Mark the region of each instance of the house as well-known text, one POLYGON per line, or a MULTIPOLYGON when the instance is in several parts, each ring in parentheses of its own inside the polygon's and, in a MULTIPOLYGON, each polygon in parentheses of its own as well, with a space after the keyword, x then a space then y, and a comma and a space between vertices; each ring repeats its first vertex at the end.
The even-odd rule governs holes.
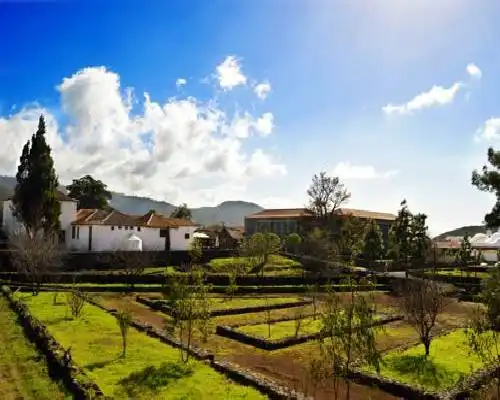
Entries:
POLYGON ((234 249, 238 247, 243 239, 244 229, 243 227, 230 227, 223 224, 221 225, 213 225, 198 229, 196 234, 203 234, 203 237, 199 237, 202 243, 207 247, 226 249, 234 249))
POLYGON ((80 209, 77 214, 76 219, 71 224, 71 239, 68 243, 70 249, 77 251, 103 251, 124 250, 128 249, 128 240, 132 235, 142 240, 142 250, 163 251, 185 251, 189 249, 195 232, 198 226, 191 221, 166 217, 152 212, 139 216, 128 215, 115 210, 106 211, 97 209, 80 209))
MULTIPOLYGON (((275 233, 282 237, 292 233, 296 233, 301 234, 304 223, 313 219, 314 215, 305 208, 295 208, 293 209, 267 209, 245 217, 245 234, 250 236, 257 232, 263 232, 267 231, 275 233)), ((388 243, 388 236, 390 227, 396 218, 394 214, 347 208, 339 208, 336 214, 341 218, 347 216, 352 216, 367 220, 372 219, 376 221, 380 228, 383 236, 384 243, 388 243)))
MULTIPOLYGON (((71 230, 71 224, 75 219, 77 211, 77 202, 62 192, 60 191, 56 191, 56 196, 61 205, 61 213, 59 218, 61 231, 60 232, 60 238, 62 243, 67 243, 70 238, 71 230)), ((5 232, 14 232, 20 229, 22 225, 14 216, 12 210, 12 206, 11 195, 2 201, 2 227, 5 232)))
MULTIPOLYGON (((195 223, 185 220, 165 217, 153 212, 138 216, 128 215, 115 210, 85 209, 77 210, 77 202, 58 190, 57 197, 61 204, 60 224, 61 228, 60 237, 66 248, 71 251, 91 252, 97 251, 131 250, 131 236, 136 241, 141 240, 140 246, 134 245, 133 249, 152 250, 183 251, 188 250, 193 239, 193 234, 198 227, 195 223)), ((12 214, 12 203, 10 199, 6 199, 2 205, 2 227, 5 232, 15 232, 23 226, 12 214)))

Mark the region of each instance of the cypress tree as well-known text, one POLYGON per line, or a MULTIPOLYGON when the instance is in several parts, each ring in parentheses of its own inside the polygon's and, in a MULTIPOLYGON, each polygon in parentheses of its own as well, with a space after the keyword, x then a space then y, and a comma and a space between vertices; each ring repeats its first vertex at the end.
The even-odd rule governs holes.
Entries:
POLYGON ((29 141, 25 144, 16 176, 17 181, 13 203, 14 214, 23 224, 30 235, 36 234, 41 228, 46 233, 55 232, 60 229, 59 217, 61 212, 57 194, 58 180, 55 171, 50 149, 45 139, 46 128, 43 114, 39 120, 37 132, 31 137, 31 146, 29 141))

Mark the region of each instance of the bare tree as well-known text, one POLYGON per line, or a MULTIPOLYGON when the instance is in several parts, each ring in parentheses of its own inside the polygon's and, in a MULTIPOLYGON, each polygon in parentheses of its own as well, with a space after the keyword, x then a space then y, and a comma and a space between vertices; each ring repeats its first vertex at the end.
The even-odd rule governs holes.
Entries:
POLYGON ((127 277, 127 282, 132 290, 140 277, 144 274, 146 267, 152 266, 153 258, 150 252, 144 251, 133 251, 119 250, 112 253, 109 259, 113 266, 123 267, 123 272, 127 277))
POLYGON ((403 282, 401 288, 402 299, 401 304, 403 313, 408 321, 414 328, 417 332, 425 348, 425 355, 428 356, 432 339, 433 330, 436 324, 437 317, 442 311, 444 307, 444 291, 438 282, 432 280, 408 279, 403 282))
POLYGON ((27 280, 31 283, 33 296, 38 294, 43 280, 49 273, 59 271, 62 267, 65 254, 64 249, 60 243, 57 234, 40 231, 36 234, 30 235, 24 230, 19 230, 9 235, 9 244, 11 252, 12 263, 18 272, 26 276, 27 280))
POLYGON ((340 181, 338 177, 330 177, 326 175, 326 172, 320 172, 320 175, 315 174, 312 179, 312 183, 307 191, 309 198, 308 210, 313 213, 318 220, 326 223, 329 218, 334 215, 341 205, 347 202, 350 198, 351 194, 340 181))

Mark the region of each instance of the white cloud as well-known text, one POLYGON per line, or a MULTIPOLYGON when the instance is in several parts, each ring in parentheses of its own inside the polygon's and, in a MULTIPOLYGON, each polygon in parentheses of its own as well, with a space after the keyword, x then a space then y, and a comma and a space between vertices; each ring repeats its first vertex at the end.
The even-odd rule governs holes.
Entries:
POLYGON ((176 81, 176 86, 179 88, 185 85, 186 85, 187 81, 186 79, 182 78, 178 78, 176 81))
POLYGON ((142 112, 132 114, 132 105, 137 102, 132 89, 121 88, 119 76, 103 67, 83 68, 64 80, 57 88, 61 97, 61 108, 68 120, 65 126, 59 127, 55 115, 38 105, 29 106, 14 114, 0 118, 0 135, 6 145, 0 148, 0 174, 14 175, 22 147, 35 129, 40 112, 46 116, 48 141, 52 148, 57 172, 63 183, 88 173, 105 182, 111 190, 163 199, 175 203, 186 201, 194 205, 207 200, 206 182, 213 182, 210 189, 219 196, 216 200, 221 201, 231 196, 230 186, 238 187, 253 179, 285 174, 286 167, 263 150, 247 151, 244 146, 245 132, 251 129, 263 136, 272 131, 272 114, 255 117, 248 113, 243 114, 250 122, 251 128, 247 128, 242 122, 237 122, 213 101, 201 102, 194 98, 171 99, 163 103, 155 101, 146 92, 140 104, 142 112), (225 190, 219 190, 223 181, 225 190), (263 117, 265 122, 259 122, 263 117))
POLYGON ((274 118, 272 113, 268 112, 264 113, 257 120, 247 112, 243 116, 237 115, 233 120, 230 125, 225 126, 223 129, 224 134, 238 138, 246 138, 255 133, 263 137, 267 136, 272 133, 274 126, 274 118))
POLYGON ((445 88, 441 86, 433 86, 429 91, 421 93, 406 103, 395 105, 390 103, 382 108, 383 112, 388 115, 397 114, 407 114, 418 110, 451 103, 456 95, 463 86, 462 82, 455 82, 451 87, 445 88))
POLYGON ((397 170, 391 170, 383 172, 377 171, 373 166, 369 165, 353 165, 348 162, 339 162, 332 171, 332 175, 343 179, 354 180, 362 180, 383 179, 387 179, 392 177, 397 174, 397 170))
POLYGON ((225 90, 230 90, 239 85, 245 85, 247 80, 246 76, 242 73, 240 64, 240 60, 234 56, 227 56, 225 60, 221 64, 216 67, 216 76, 218 80, 220 87, 225 90))
POLYGON ((500 139, 500 118, 491 118, 484 122, 483 126, 476 131, 475 138, 477 142, 483 140, 488 141, 492 141, 500 139))
POLYGON ((256 130, 263 136, 265 136, 269 135, 272 131, 274 127, 274 125, 273 120, 274 122, 273 114, 269 112, 265 112, 261 117, 256 120, 255 126, 256 130))
POLYGON ((467 65, 466 69, 468 74, 473 78, 480 79, 482 76, 482 72, 479 68, 478 66, 473 63, 471 63, 467 65))
POLYGON ((262 100, 266 99, 271 90, 271 86, 269 82, 262 82, 254 87, 254 91, 258 98, 262 100))

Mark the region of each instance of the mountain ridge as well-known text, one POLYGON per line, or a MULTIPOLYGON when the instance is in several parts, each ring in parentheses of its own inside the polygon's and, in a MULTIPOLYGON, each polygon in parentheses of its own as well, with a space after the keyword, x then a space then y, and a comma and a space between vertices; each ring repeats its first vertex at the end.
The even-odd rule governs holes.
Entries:
MULTIPOLYGON (((244 217, 263 210, 258 204, 241 200, 224 201, 213 207, 208 207, 190 208, 192 213, 192 220, 202 225, 223 224, 230 226, 244 226, 244 217)), ((170 202, 156 200, 146 197, 132 195, 116 192, 112 192, 112 198, 108 205, 123 213, 140 215, 144 214, 153 209, 159 213, 168 216, 177 207, 170 202)), ((3 199, 13 192, 16 182, 15 177, 4 176, 0 176, 0 194, 3 199)), ((67 193, 65 186, 61 185, 60 189, 67 193)))

